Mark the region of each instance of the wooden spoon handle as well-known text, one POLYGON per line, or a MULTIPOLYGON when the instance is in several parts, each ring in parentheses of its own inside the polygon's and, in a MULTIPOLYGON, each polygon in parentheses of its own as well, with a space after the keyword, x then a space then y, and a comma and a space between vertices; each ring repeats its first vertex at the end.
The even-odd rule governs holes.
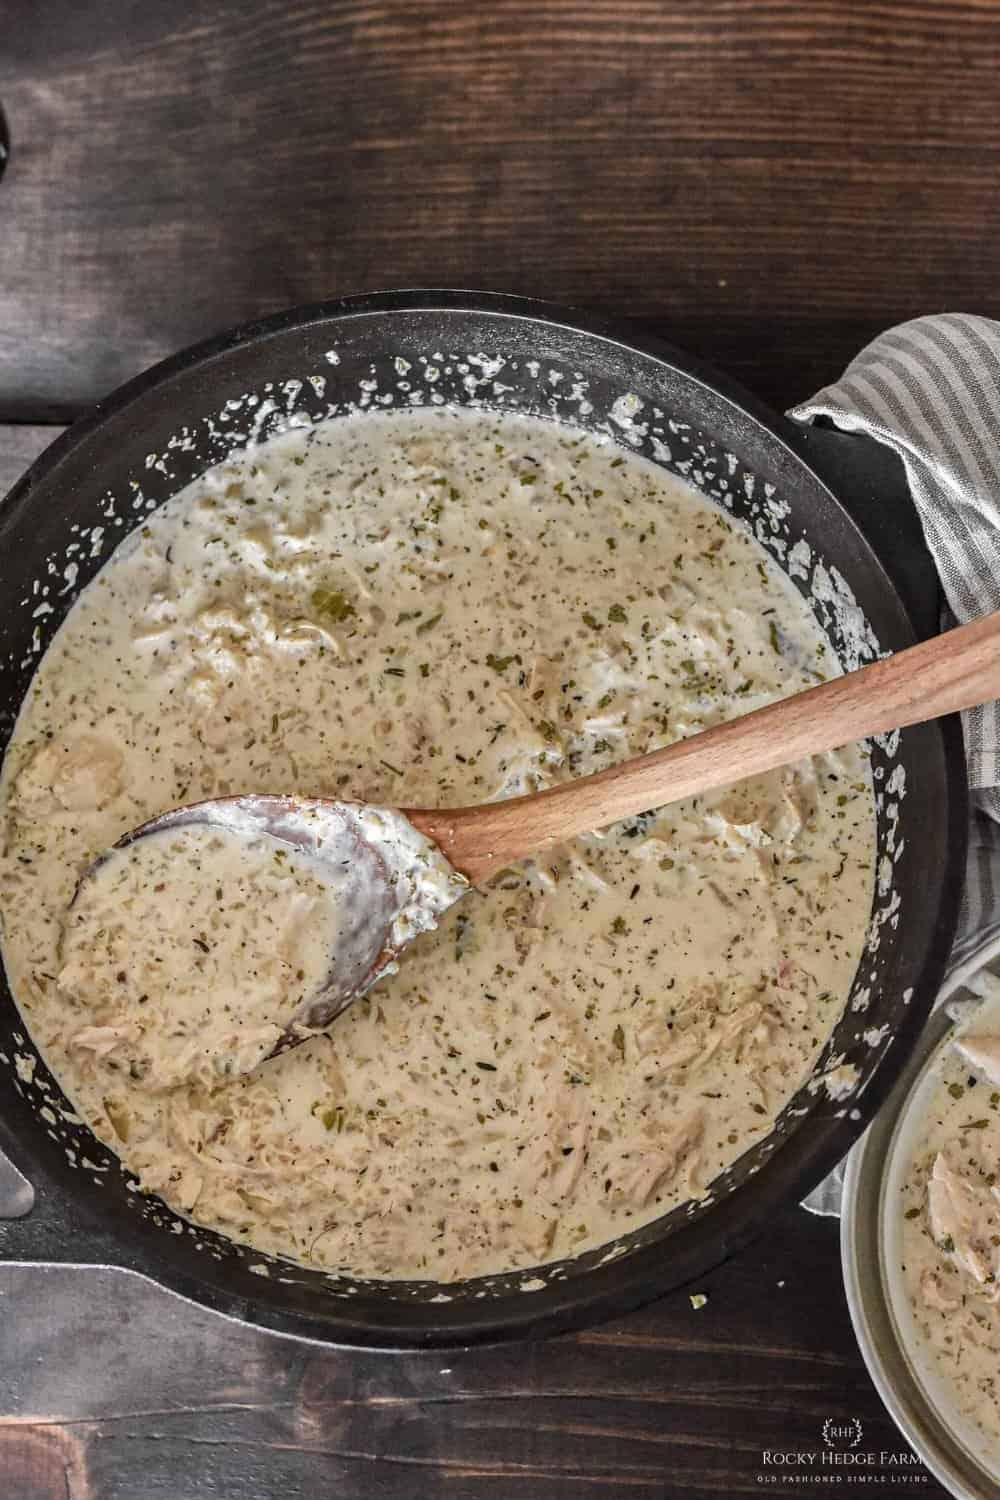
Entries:
POLYGON ((646 810, 740 780, 871 735, 914 724, 1000 698, 1000 613, 994 613, 882 660, 635 759, 530 796, 454 810, 405 810, 409 820, 436 842, 455 867, 476 883, 524 855, 646 810))

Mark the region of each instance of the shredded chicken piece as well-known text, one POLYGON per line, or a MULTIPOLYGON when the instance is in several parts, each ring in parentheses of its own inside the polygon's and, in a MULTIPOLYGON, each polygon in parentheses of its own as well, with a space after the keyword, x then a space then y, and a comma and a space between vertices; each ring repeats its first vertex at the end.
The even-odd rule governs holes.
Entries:
POLYGON ((637 1208, 645 1207, 654 1196, 657 1190, 673 1178, 686 1158, 692 1155, 701 1142, 704 1131, 704 1115, 700 1109, 694 1111, 671 1131, 664 1131, 653 1146, 628 1153, 627 1161, 612 1194, 616 1199, 625 1200, 637 1208))
POLYGON ((953 1042, 954 1050, 991 1083, 1000 1086, 1000 1036, 985 1035, 962 1037, 953 1042))
POLYGON ((929 1268, 923 1271, 920 1282, 920 1292, 926 1306, 934 1310, 944 1313, 949 1313, 960 1307, 961 1303, 960 1297, 945 1294, 942 1289, 940 1276, 929 1268))
POLYGON ((586 1163, 590 1128, 588 1120, 577 1119, 557 1139, 553 1153, 555 1164, 549 1174, 547 1186, 552 1195, 559 1198, 568 1198, 577 1186, 586 1163))
MULTIPOLYGON (((693 1030, 681 1035, 661 1051, 648 1054, 650 1064, 655 1074, 664 1073, 687 1067, 703 1056, 704 1050, 704 1041, 702 1035, 693 1030)), ((662 1035, 665 1028, 661 1028, 662 1035)))
POLYGON ((1000 1208, 997 1194, 987 1189, 978 1188, 950 1167, 942 1152, 935 1159, 928 1188, 928 1208, 932 1232, 937 1243, 953 1255, 957 1264, 966 1270, 982 1285, 995 1276, 998 1264, 996 1249, 991 1246, 991 1239, 1000 1233, 1000 1208))
POLYGON ((140 1029, 135 1023, 123 1022, 116 1025, 84 1027, 70 1036, 68 1044, 71 1048, 91 1051, 96 1057, 106 1057, 118 1047, 135 1042, 140 1034, 140 1029))
POLYGON ((66 734, 45 745, 33 755, 19 774, 16 784, 16 797, 21 804, 39 813, 49 809, 80 811, 104 807, 119 795, 124 783, 124 756, 112 739, 90 733, 66 734))

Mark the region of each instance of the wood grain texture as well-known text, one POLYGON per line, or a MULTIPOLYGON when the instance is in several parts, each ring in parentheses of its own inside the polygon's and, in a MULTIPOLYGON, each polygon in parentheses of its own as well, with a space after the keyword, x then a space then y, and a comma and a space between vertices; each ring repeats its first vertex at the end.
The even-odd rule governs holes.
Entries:
MULTIPOLYGON (((795 1210, 776 1220, 771 1237, 697 1284, 708 1301, 697 1310, 683 1291, 634 1316, 576 1336, 497 1349, 392 1356, 315 1348, 228 1323, 138 1280, 106 1271, 0 1267, 0 1493, 35 1500, 247 1500, 248 1495, 304 1500, 335 1494, 342 1500, 516 1500, 616 1500, 625 1495, 705 1500, 758 1494, 763 1449, 819 1449, 823 1421, 861 1419, 866 1450, 898 1452, 900 1442, 864 1371, 851 1334, 840 1281, 836 1225, 795 1210), (35 1487, 22 1490, 3 1482, 28 1472, 35 1487)), ((769 1494, 817 1494, 800 1484, 766 1486, 769 1494)), ((944 1494, 930 1478, 920 1494, 944 1494)))
MULTIPOLYGON (((877 329, 907 316, 954 307, 999 316, 997 167, 1000 162, 1000 6, 990 0, 879 0, 871 5, 773 0, 498 0, 338 0, 201 0, 197 6, 150 6, 144 1, 4 0, 0 84, 14 149, 0 188, 0 419, 39 423, 76 414, 126 377, 195 338, 284 306, 379 286, 448 284, 524 292, 640 318, 784 406, 831 378, 877 329)), ((856 1351, 841 1288, 836 1226, 790 1211, 766 1239, 701 1284, 710 1301, 696 1312, 683 1292, 621 1322, 567 1340, 469 1354, 385 1356, 318 1350, 253 1333, 112 1272, 0 1267, 0 1493, 35 1500, 238 1500, 260 1495, 481 1500, 752 1495, 764 1446, 816 1449, 823 1419, 859 1416, 875 1452, 899 1443, 856 1351)), ((50 436, 45 428, 0 429, 0 489, 50 436)), ((828 1492, 777 1483, 773 1495, 828 1492)))
POLYGON ((19 424, 0 427, 0 496, 5 495, 25 470, 64 429, 58 426, 19 424))
POLYGON ((497 0, 481 7, 462 0, 287 0, 160 7, 124 0, 83 7, 70 0, 5 0, 0 86, 14 147, 0 191, 0 419, 41 420, 75 412, 154 359, 221 327, 283 306, 382 285, 449 284, 520 291, 634 316, 744 377, 761 394, 784 405, 831 377, 879 326, 919 312, 950 308, 999 313, 997 168, 1000 155, 1000 28, 990 0, 883 0, 875 5, 746 0, 497 0))

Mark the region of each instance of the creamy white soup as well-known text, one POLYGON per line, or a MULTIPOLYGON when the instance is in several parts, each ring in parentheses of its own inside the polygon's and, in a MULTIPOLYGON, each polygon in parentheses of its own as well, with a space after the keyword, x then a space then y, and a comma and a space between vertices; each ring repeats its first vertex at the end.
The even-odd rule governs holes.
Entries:
POLYGON ((4 846, 0 869, 4 961, 23 1018, 75 1107, 143 1185, 194 1220, 256 1247, 339 1273, 445 1280, 534 1265, 593 1248, 705 1192, 717 1174, 767 1134, 839 1019, 863 947, 871 906, 874 822, 868 759, 857 746, 639 817, 504 871, 417 938, 395 972, 321 1034, 273 1058, 254 1031, 261 1013, 239 998, 252 971, 273 1001, 293 1007, 316 978, 328 934, 316 870, 216 869, 208 847, 201 899, 174 901, 150 944, 148 887, 129 888, 134 922, 121 899, 95 914, 82 961, 74 889, 90 862, 132 827, 176 804, 245 791, 310 794, 394 806, 459 805, 529 792, 655 748, 836 674, 840 668, 803 600, 750 535, 681 481, 602 438, 536 419, 441 409, 340 418, 274 438, 208 472, 147 518, 81 594, 41 662, 17 723, 3 770, 4 846), (228 1005, 228 1048, 258 1047, 263 1059, 245 1073, 202 1065, 191 1045, 205 998, 228 1005))
POLYGON ((900 1203, 900 1274, 914 1325, 916 1355, 961 1421, 968 1422, 988 1439, 994 1465, 1000 1456, 1000 1114, 1000 1000, 993 998, 964 1026, 934 1066, 922 1112, 921 1129, 910 1160, 900 1203))

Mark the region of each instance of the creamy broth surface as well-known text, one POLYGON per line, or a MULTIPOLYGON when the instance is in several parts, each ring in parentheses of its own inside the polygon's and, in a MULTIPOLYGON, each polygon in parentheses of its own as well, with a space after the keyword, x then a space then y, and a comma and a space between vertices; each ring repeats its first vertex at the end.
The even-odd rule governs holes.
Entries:
MULTIPOLYGON (((416 939, 399 968, 323 1034, 232 1079, 184 1067, 154 1088, 135 1055, 140 965, 124 962, 93 984, 74 966, 70 899, 87 864, 129 829, 178 803, 248 791, 328 796, 390 806, 458 805, 529 792, 639 754, 833 675, 840 669, 805 604, 756 542, 688 486, 610 441, 535 419, 443 409, 341 418, 275 438, 205 474, 148 517, 83 592, 40 664, 4 762, 3 953, 14 994, 31 1032, 77 1109, 144 1185, 192 1218, 261 1249, 358 1276, 455 1278, 535 1265, 595 1247, 705 1191, 717 1173, 770 1132, 777 1112, 804 1080, 842 1010, 865 940, 871 903, 875 819, 867 758, 856 746, 617 825, 503 872, 416 939)), ((252 889, 269 955, 295 994, 313 972, 317 936, 294 889, 252 889)), ((197 918, 203 943, 225 904, 197 918)))
POLYGON ((1000 1463, 1000 1061, 1000 997, 994 996, 983 1006, 934 1065, 934 1075, 924 1111, 923 1126, 911 1158, 901 1198, 901 1276, 916 1331, 916 1351, 923 1364, 942 1382, 950 1406, 988 1438, 993 1465, 1000 1463))

